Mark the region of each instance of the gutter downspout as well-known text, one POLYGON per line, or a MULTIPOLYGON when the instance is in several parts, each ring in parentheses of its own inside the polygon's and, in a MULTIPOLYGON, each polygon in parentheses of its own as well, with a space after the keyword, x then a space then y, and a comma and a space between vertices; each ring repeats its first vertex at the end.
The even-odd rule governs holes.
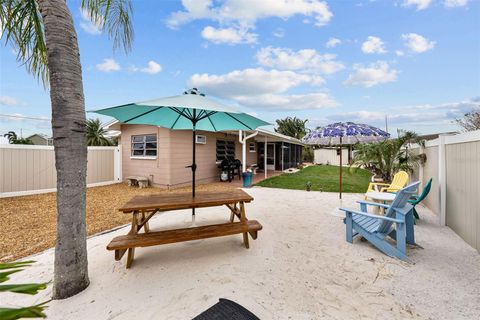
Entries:
POLYGON ((242 172, 246 172, 246 141, 251 138, 255 137, 258 133, 258 131, 256 131, 250 135, 244 137, 243 135, 243 131, 241 130, 239 130, 239 141, 242 145, 242 172))

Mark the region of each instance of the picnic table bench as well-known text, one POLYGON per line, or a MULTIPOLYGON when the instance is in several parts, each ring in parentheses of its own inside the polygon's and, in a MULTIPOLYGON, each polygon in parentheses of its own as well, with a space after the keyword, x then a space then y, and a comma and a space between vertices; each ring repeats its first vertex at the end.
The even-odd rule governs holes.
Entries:
POLYGON ((115 260, 119 261, 128 250, 126 267, 130 268, 134 258, 135 248, 153 246, 195 240, 239 234, 243 234, 243 242, 246 248, 249 248, 248 234, 255 240, 262 226, 258 221, 246 219, 245 204, 250 202, 254 199, 241 189, 224 192, 198 192, 194 199, 190 193, 162 193, 146 196, 136 196, 126 203, 119 211, 132 215, 132 223, 130 231, 127 235, 117 236, 107 245, 107 250, 115 251, 115 260), (224 205, 230 210, 230 221, 225 223, 159 231, 150 231, 149 220, 158 212, 196 208, 203 208, 224 205), (143 227, 144 233, 139 233, 143 227), (239 221, 235 222, 235 216, 239 221))

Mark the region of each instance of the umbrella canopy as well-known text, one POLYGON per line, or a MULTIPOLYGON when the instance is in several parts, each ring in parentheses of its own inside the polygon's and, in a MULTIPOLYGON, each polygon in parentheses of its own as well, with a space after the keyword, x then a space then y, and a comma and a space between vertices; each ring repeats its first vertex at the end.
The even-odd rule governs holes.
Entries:
MULTIPOLYGON (((310 132, 303 139, 303 143, 311 145, 322 145, 326 146, 345 145, 350 145, 358 143, 368 143, 384 141, 389 138, 390 134, 378 128, 364 124, 358 124, 351 122, 337 122, 339 123, 334 123, 310 132)), ((342 151, 340 148, 340 164, 339 169, 340 173, 339 180, 339 198, 342 199, 342 151)))
POLYGON ((96 113, 113 117, 123 123, 128 124, 136 124, 153 125, 175 130, 197 130, 208 131, 245 130, 254 130, 260 126, 269 125, 269 123, 239 111, 231 107, 206 97, 194 88, 181 95, 122 105, 93 111, 96 113))
POLYGON ((376 127, 365 124, 358 124, 351 122, 337 122, 339 123, 334 123, 310 132, 303 139, 304 144, 317 145, 337 145, 342 144, 349 145, 359 143, 366 143, 383 141, 389 138, 390 134, 376 127))
MULTIPOLYGON (((195 88, 186 91, 181 95, 123 105, 92 111, 99 114, 110 116, 125 124, 135 124, 152 125, 167 128, 173 130, 192 130, 192 165, 188 166, 192 171, 192 196, 195 197, 196 148, 195 138, 196 136, 196 130, 211 131, 238 130, 254 130, 260 126, 269 125, 269 123, 244 113, 238 111, 231 107, 206 97, 195 88)), ((193 216, 196 209, 192 209, 193 216)))

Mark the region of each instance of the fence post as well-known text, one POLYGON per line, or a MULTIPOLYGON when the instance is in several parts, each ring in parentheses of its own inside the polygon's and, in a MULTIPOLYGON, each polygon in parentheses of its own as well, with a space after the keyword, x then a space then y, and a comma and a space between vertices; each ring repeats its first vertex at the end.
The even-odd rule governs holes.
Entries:
POLYGON ((440 134, 439 137, 438 156, 439 154, 438 165, 438 170, 439 170, 438 174, 439 182, 438 180, 439 196, 439 205, 438 203, 439 211, 439 222, 441 226, 446 226, 446 149, 445 144, 446 134, 440 134))
POLYGON ((122 177, 122 147, 123 146, 119 145, 114 149, 114 179, 116 182, 120 182, 123 180, 122 177))

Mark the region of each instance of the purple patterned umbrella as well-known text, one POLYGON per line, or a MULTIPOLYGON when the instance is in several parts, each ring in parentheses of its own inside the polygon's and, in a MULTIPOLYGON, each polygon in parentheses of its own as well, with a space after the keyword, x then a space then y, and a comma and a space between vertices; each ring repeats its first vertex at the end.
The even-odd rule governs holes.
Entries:
MULTIPOLYGON (((368 143, 384 141, 390 137, 390 134, 378 128, 364 124, 358 124, 351 122, 337 122, 339 123, 334 123, 308 133, 303 139, 303 143, 310 145, 314 145, 333 146, 340 145, 340 150, 342 145, 350 145, 358 143, 368 143)), ((339 197, 342 198, 342 151, 340 151, 340 188, 339 197)))

